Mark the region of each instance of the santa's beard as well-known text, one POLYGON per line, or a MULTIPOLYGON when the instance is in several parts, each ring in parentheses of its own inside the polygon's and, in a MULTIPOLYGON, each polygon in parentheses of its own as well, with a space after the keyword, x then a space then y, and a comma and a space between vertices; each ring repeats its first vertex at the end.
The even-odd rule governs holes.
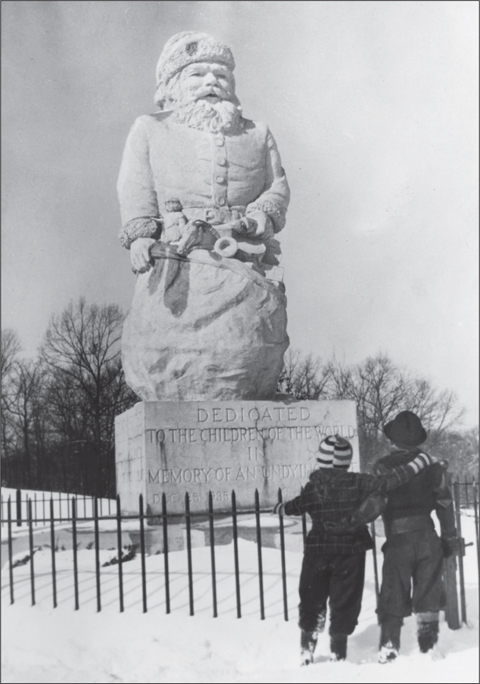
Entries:
POLYGON ((243 121, 241 108, 231 102, 223 100, 213 103, 203 100, 199 100, 174 109, 174 117, 176 122, 188 125, 190 127, 215 133, 219 132, 228 133, 233 133, 243 129, 244 122, 243 121))
POLYGON ((189 101, 177 88, 177 97, 171 99, 169 103, 170 107, 173 111, 175 121, 190 127, 215 133, 222 132, 231 134, 243 130, 244 122, 242 115, 242 109, 239 101, 234 94, 230 100, 220 100, 216 102, 211 102, 203 98, 212 93, 210 89, 196 94, 198 99, 189 101))

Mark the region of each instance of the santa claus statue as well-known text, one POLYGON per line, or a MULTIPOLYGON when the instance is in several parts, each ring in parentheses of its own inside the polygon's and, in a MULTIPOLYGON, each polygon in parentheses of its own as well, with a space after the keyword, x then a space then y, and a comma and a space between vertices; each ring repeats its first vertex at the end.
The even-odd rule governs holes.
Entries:
POLYGON ((130 251, 132 268, 137 274, 134 302, 125 324, 122 346, 127 381, 143 400, 273 399, 287 343, 284 287, 278 276, 279 243, 273 236, 283 229, 289 200, 289 188, 274 138, 267 125, 245 119, 235 91, 234 60, 231 50, 207 34, 190 31, 177 34, 166 43, 157 65, 155 102, 161 111, 137 118, 128 136, 117 185, 122 219, 120 242, 130 251))

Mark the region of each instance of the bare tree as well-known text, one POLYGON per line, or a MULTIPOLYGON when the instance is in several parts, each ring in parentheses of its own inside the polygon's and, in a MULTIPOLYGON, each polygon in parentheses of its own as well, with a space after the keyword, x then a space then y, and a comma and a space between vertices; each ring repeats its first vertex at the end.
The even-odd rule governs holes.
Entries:
POLYGON ((360 364, 349 366, 345 366, 334 361, 330 367, 332 380, 330 397, 334 399, 350 399, 356 401, 359 420, 364 430, 375 435, 381 432, 383 425, 401 409, 406 393, 406 379, 386 354, 379 354, 375 357, 370 357, 360 364))
POLYGON ((408 409, 418 414, 429 434, 429 447, 435 447, 440 441, 444 433, 460 423, 465 412, 465 408, 458 406, 458 398, 454 392, 446 389, 441 391, 432 386, 429 380, 414 377, 409 379, 406 395, 405 403, 408 409))
POLYGON ((304 399, 317 400, 321 398, 326 398, 328 384, 330 376, 330 370, 328 366, 322 365, 321 359, 310 354, 305 356, 298 350, 293 350, 289 349, 285 354, 284 365, 278 384, 278 392, 288 394, 298 399, 304 399))
POLYGON ((37 439, 39 435, 38 424, 42 419, 45 407, 42 397, 42 382, 44 375, 44 370, 40 364, 30 360, 20 360, 13 366, 10 391, 8 399, 12 430, 16 437, 16 450, 22 454, 23 460, 26 485, 29 489, 32 485, 32 477, 33 463, 36 458, 37 439))
POLYGON ((1 362, 0 366, 1 376, 1 436, 2 458, 6 458, 12 452, 13 429, 13 422, 10 410, 10 401, 12 374, 18 359, 18 355, 21 350, 21 344, 17 334, 13 329, 4 329, 1 334, 1 362))
POLYGON ((1 355, 0 366, 2 383, 6 377, 10 374, 15 363, 18 355, 21 350, 21 344, 17 334, 13 329, 4 329, 1 334, 1 355))
POLYGON ((410 372, 399 367, 385 353, 379 353, 359 364, 346 366, 334 361, 331 365, 331 399, 353 399, 357 405, 362 462, 365 468, 378 458, 387 447, 387 442, 383 434, 383 426, 403 410, 411 410, 419 416, 429 434, 427 448, 434 447, 443 433, 460 421, 464 411, 458 404, 457 396, 452 391, 436 389, 429 380, 414 375, 410 372))
POLYGON ((93 436, 90 430, 89 409, 88 402, 83 393, 79 393, 70 375, 57 368, 49 368, 46 385, 46 398, 49 408, 49 422, 55 441, 65 443, 88 436, 91 440, 93 436))
POLYGON ((478 482, 479 455, 479 429, 477 427, 467 430, 444 430, 437 440, 435 447, 435 455, 445 459, 449 464, 449 469, 454 475, 456 480, 464 477, 471 481, 472 477, 478 482))
POLYGON ((82 441, 92 445, 97 458, 97 484, 101 487, 106 458, 113 454, 114 413, 130 407, 137 398, 125 384, 120 357, 120 339, 123 314, 117 305, 88 305, 83 297, 77 304, 70 303, 61 315, 52 317, 41 348, 41 357, 50 370, 49 389, 49 402, 52 412, 52 420, 66 447, 73 441, 82 441))
POLYGON ((390 447, 383 433, 383 426, 403 410, 412 410, 419 416, 428 432, 427 448, 433 448, 442 441, 444 435, 460 422, 463 412, 454 393, 448 390, 437 390, 428 379, 422 378, 395 364, 387 354, 379 353, 358 364, 348 365, 335 360, 323 365, 319 358, 303 354, 298 350, 290 350, 285 354, 284 365, 277 391, 292 395, 297 399, 315 399, 352 400, 356 402, 362 467, 367 468, 390 447))

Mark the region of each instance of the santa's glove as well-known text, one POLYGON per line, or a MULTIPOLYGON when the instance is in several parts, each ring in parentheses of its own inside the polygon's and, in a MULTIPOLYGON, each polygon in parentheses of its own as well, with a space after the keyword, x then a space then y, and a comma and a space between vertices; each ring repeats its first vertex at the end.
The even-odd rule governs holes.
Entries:
POLYGON ((446 558, 450 557, 453 555, 458 555, 460 548, 460 543, 458 538, 454 535, 455 536, 442 536, 441 541, 443 556, 446 558))
POLYGON ((250 235, 264 241, 274 236, 274 230, 273 223, 268 214, 260 210, 256 210, 248 213, 248 215, 243 219, 247 227, 246 231, 247 235, 250 235))
POLYGON ((284 504, 282 503, 276 503, 272 510, 272 515, 284 515, 284 504))
POLYGON ((420 452, 413 460, 408 463, 409 466, 413 468, 416 474, 417 474, 426 467, 435 463, 437 463, 437 459, 424 452, 420 452))

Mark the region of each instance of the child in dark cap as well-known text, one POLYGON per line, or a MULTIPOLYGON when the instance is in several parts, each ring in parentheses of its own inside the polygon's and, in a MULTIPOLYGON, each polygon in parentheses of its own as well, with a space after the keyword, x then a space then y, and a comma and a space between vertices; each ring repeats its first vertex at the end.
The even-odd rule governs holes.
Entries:
POLYGON ((366 551, 374 547, 366 524, 357 525, 354 531, 346 530, 340 523, 351 515, 365 498, 373 492, 383 494, 407 482, 436 460, 420 452, 408 463, 400 465, 378 476, 361 473, 348 472, 353 454, 351 443, 337 434, 321 441, 317 459, 319 467, 310 474, 309 481, 299 496, 283 504, 276 504, 273 512, 288 515, 301 515, 308 512, 312 520, 312 528, 307 536, 300 580, 299 626, 301 630, 301 650, 302 666, 312 663, 318 635, 325 627, 327 600, 330 608, 330 646, 333 660, 345 660, 348 636, 353 633, 360 613, 364 582, 366 551))
MULTIPOLYGON (((442 579, 443 557, 458 552, 452 498, 446 478, 446 464, 439 462, 393 492, 383 502, 371 496, 362 506, 369 508, 369 520, 374 519, 373 504, 381 504, 376 514, 383 513, 386 537, 381 589, 378 610, 381 628, 379 658, 379 663, 386 663, 396 659, 400 646, 400 633, 404 618, 415 612, 417 620, 417 635, 420 651, 426 653, 434 648, 438 638, 439 628, 439 612, 442 600, 442 579), (441 539, 437 534, 430 514, 434 509, 440 523, 441 539)), ((374 473, 387 474, 400 465, 409 465, 421 452, 420 447, 426 440, 427 434, 418 416, 410 411, 403 411, 384 426, 384 432, 394 447, 391 453, 377 461, 374 467, 374 473)))

